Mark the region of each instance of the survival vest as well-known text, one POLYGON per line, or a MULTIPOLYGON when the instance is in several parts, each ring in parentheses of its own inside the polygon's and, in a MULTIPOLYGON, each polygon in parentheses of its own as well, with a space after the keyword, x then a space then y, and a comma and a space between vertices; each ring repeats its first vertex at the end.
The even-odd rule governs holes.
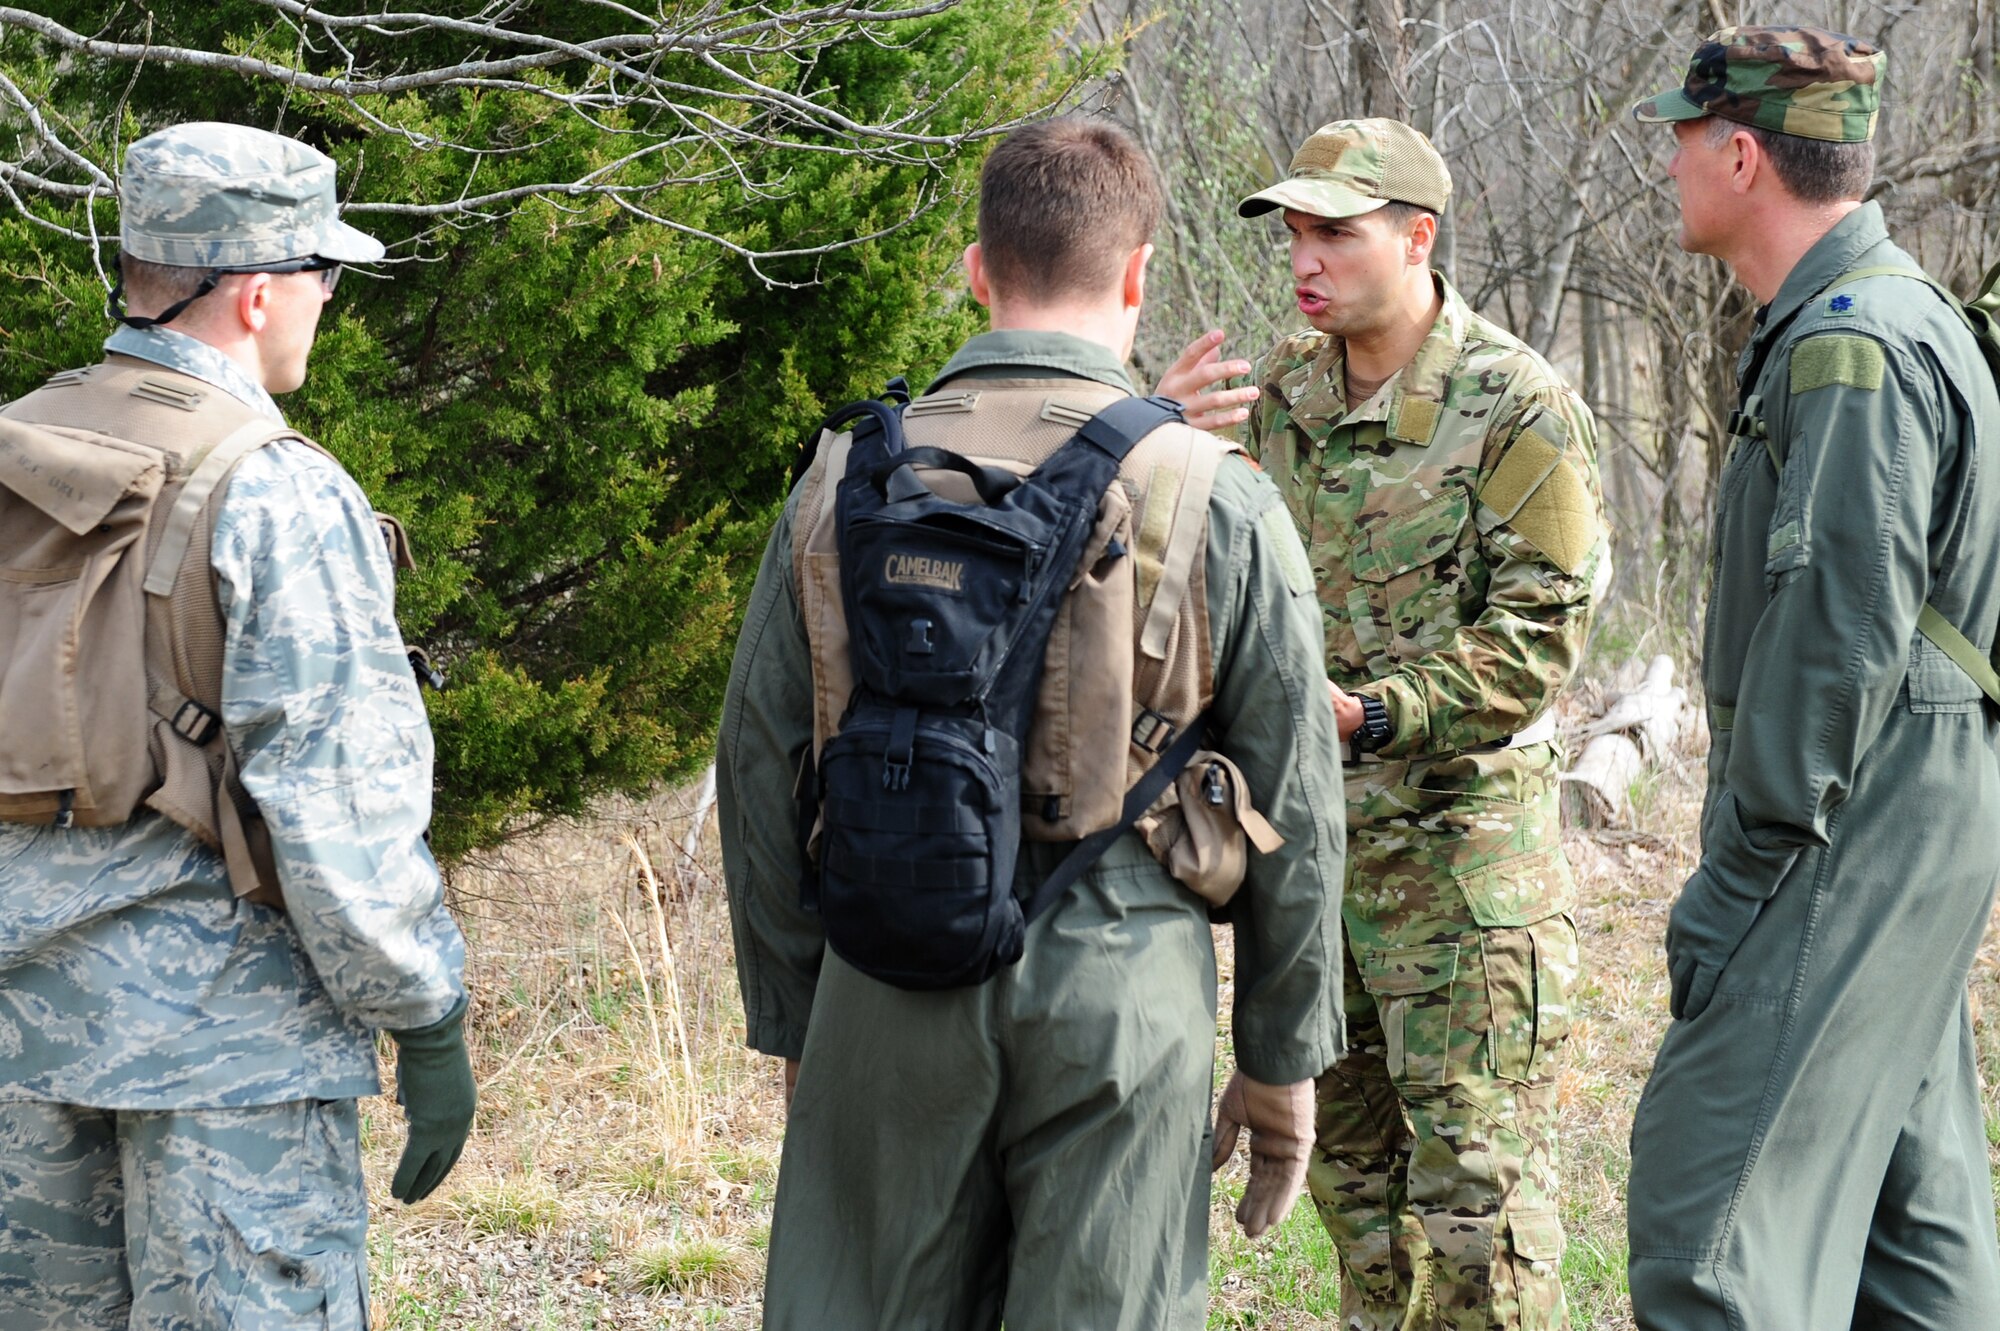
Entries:
POLYGON ((1267 851, 1279 843, 1225 758, 1197 752, 1214 682, 1205 589, 1206 513, 1216 467, 1233 446, 1184 425, 1173 405, 1075 378, 976 380, 902 404, 856 403, 831 417, 799 492, 793 539, 794 575, 812 654, 815 741, 800 779, 799 829, 808 861, 802 897, 821 913, 830 947, 866 973, 910 989, 976 984, 1019 957, 1023 930, 1122 832, 1136 823, 1163 862, 1242 874, 1242 856, 1216 855, 1184 831, 1223 818, 1267 851), (1019 840, 1077 843, 1029 902, 1016 900, 1011 882, 1019 840), (1191 799, 1203 817, 1173 817, 1191 799))
MULTIPOLYGON (((1775 470, 1782 472, 1785 460, 1782 442, 1771 435, 1763 416, 1761 399, 1754 391, 1770 349, 1776 345, 1785 326, 1816 299, 1851 283, 1886 276, 1899 276, 1922 282, 1951 307, 1970 331, 1988 368, 2000 386, 2000 263, 1987 271, 1973 300, 1963 301, 1922 269, 1891 264, 1860 268, 1840 275, 1801 305, 1766 338, 1742 380, 1742 396, 1725 427, 1733 445, 1752 440, 1764 447, 1775 470)), ((2000 707, 2000 635, 1996 637, 1993 657, 1983 654, 1973 641, 1928 601, 1921 607, 1917 625, 1919 632, 1963 670, 1978 685, 1990 703, 2000 707)))
MULTIPOLYGON (((222 735, 220 704, 224 626, 208 561, 219 496, 239 460, 280 438, 318 445, 199 379, 116 353, 99 365, 64 372, 0 410, 0 821, 80 827, 116 826, 143 808, 156 810, 223 854, 234 893, 270 905, 282 904, 268 835, 222 735)), ((397 563, 410 564, 400 525, 378 513, 397 563)))

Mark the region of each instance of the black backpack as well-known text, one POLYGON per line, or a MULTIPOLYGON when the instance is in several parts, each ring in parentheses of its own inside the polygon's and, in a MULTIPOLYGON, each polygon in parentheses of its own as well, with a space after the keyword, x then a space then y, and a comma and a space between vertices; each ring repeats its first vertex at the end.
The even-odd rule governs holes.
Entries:
MULTIPOLYGON (((822 829, 819 863, 807 865, 802 902, 821 914, 828 945, 864 974, 906 989, 931 990, 978 984, 1021 957, 1025 929, 1155 800, 1200 745, 1202 720, 1191 723, 1126 796, 1120 823, 1079 841, 1028 903, 1017 898, 1012 885, 1021 833, 1020 766, 1040 684, 1047 641, 1108 487, 1131 447, 1161 424, 1182 417, 1178 404, 1164 398, 1125 398, 1098 414, 1025 478, 937 448, 904 448, 899 403, 864 400, 833 413, 823 430, 857 421, 835 508, 842 596, 857 687, 801 790, 798 833, 803 841, 817 818, 822 829), (916 475, 917 466, 957 471, 970 479, 980 502, 957 503, 939 497, 916 475)), ((1115 541, 1103 558, 1131 558, 1115 541)))

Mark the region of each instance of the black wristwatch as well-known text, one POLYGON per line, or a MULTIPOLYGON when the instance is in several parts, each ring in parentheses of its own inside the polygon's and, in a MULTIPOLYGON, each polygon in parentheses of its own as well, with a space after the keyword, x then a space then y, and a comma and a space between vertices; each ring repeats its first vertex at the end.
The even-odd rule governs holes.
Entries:
POLYGON ((1389 741, 1393 733, 1385 704, 1378 699, 1365 695, 1356 695, 1363 710, 1363 721, 1351 737, 1351 743, 1357 752, 1372 753, 1378 750, 1389 741))

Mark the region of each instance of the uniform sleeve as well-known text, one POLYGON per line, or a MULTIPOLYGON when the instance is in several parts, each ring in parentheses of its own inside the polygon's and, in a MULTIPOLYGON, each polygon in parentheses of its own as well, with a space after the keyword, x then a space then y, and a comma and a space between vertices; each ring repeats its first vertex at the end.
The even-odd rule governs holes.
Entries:
POLYGON ((355 483, 328 459, 299 443, 282 441, 251 454, 237 466, 221 501, 211 554, 225 624, 222 705, 226 739, 270 834, 287 914, 330 997, 343 1012, 371 1026, 399 1031, 435 1024, 463 1000, 464 943, 444 904, 440 876, 422 836, 430 821, 433 753, 428 723, 395 618, 392 569, 371 508, 355 483))
POLYGON ((1235 938, 1234 1048, 1239 1067, 1257 1081, 1283 1085, 1319 1075, 1344 1054, 1341 995, 1343 951, 1340 912, 1345 850, 1345 809, 1333 712, 1326 682, 1319 615, 1308 560, 1281 497, 1270 481, 1237 460, 1224 460, 1211 503, 1207 570, 1216 678, 1211 714, 1212 743, 1240 766, 1258 805, 1285 841, 1276 852, 1249 854, 1246 881, 1225 912, 1235 938))
POLYGON ((1695 874, 1757 901, 1769 897, 1801 848, 1828 843, 1828 821, 1850 792, 1858 766, 1885 723, 1906 674, 1910 648, 1931 581, 1928 538, 1942 443, 1956 432, 1930 369, 1906 353, 1858 335, 1822 340, 1840 344, 1837 350, 1797 342, 1776 381, 1792 388, 1783 424, 1784 461, 1767 549, 1766 581, 1773 594, 1748 643, 1722 790, 1704 825, 1704 852, 1695 874))
POLYGON ((825 939, 818 919, 798 903, 803 862, 795 837, 795 780, 811 745, 813 707, 810 652, 793 585, 791 532, 794 512, 789 504, 770 538, 750 597, 726 692, 717 755, 718 813, 738 973, 745 1008, 747 1044, 762 1053, 794 1059, 802 1055, 825 939))
POLYGON ((1561 394, 1528 404, 1499 436, 1508 443, 1485 464, 1475 519, 1491 576, 1480 616, 1454 632, 1438 647, 1357 690, 1382 700, 1390 718, 1393 738, 1379 751, 1386 758, 1455 751, 1495 742, 1524 729, 1549 708, 1578 668, 1588 639, 1598 564, 1607 557, 1593 418, 1574 395, 1561 394))

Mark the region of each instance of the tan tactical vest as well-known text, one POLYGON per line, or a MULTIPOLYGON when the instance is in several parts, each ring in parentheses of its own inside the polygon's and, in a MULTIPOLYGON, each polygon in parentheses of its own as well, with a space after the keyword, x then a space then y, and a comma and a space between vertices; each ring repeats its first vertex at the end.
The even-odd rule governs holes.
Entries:
POLYGON ((224 855, 235 894, 280 905, 268 835, 223 739, 220 706, 224 625, 208 560, 219 495, 238 461, 279 438, 312 442, 200 379, 115 353, 101 365, 57 374, 40 389, 0 409, 0 821, 90 827, 121 825, 143 806, 163 814, 224 855))
MULTIPOLYGON (((1213 664, 1205 582, 1208 504, 1217 466, 1237 446, 1175 421, 1151 433, 1130 452, 1105 497, 1053 629, 1022 769, 1024 840, 1069 842, 1117 824, 1126 792, 1213 697, 1213 664), (1132 557, 1104 559, 1113 541, 1132 557)), ((1121 390, 1084 379, 1025 377, 965 380, 910 402, 902 417, 908 447, 938 447, 1025 475, 1049 457, 1098 411, 1124 395, 1121 390)), ((835 491, 848 459, 849 435, 824 436, 801 488, 793 536, 794 578, 811 648, 814 695, 814 759, 838 728, 854 686, 836 546, 835 491)), ((1225 796, 1232 825, 1239 803, 1261 849, 1274 848, 1276 835, 1252 809, 1232 763, 1201 752, 1139 830, 1168 867, 1215 857, 1196 854, 1171 806, 1218 762, 1235 786, 1225 796)), ((924 470, 925 482, 944 498, 967 503, 975 497, 969 480, 952 471, 924 470)))

